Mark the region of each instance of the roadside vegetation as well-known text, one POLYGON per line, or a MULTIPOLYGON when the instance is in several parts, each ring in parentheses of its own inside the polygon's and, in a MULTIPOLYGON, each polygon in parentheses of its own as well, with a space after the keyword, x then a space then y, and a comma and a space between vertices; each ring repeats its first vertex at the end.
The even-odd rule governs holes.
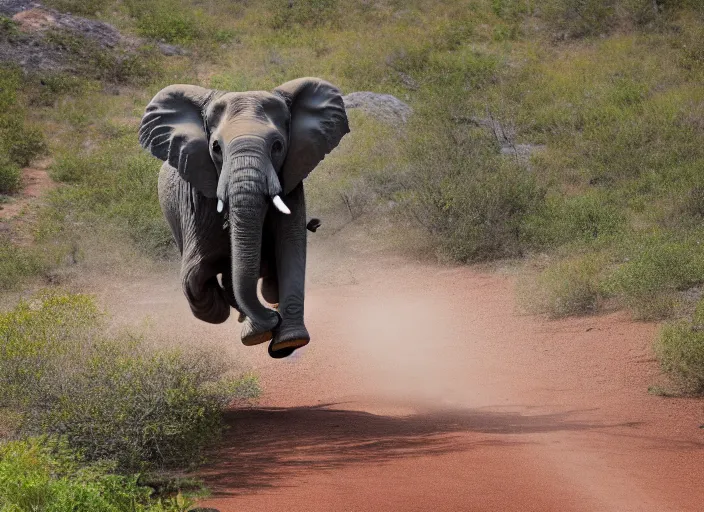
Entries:
POLYGON ((0 316, 0 408, 3 412, 2 431, 22 440, 0 447, 0 510, 97 510, 89 506, 93 495, 105 494, 106 510, 134 510, 124 507, 133 499, 145 506, 144 510, 161 510, 152 499, 150 490, 140 481, 157 471, 194 468, 202 462, 206 450, 222 432, 221 413, 228 406, 256 398, 259 391, 255 377, 232 371, 238 365, 221 354, 195 347, 172 347, 150 334, 106 329, 105 316, 88 296, 44 291, 0 316), (17 476, 25 490, 4 491, 17 484, 17 476), (75 508, 65 508, 71 500, 78 500, 75 508))
MULTIPOLYGON (((626 308, 639 320, 668 320, 656 348, 660 361, 688 393, 702 393, 703 350, 697 308, 704 282, 704 144, 704 8, 699 0, 545 0, 410 1, 268 0, 261 2, 197 2, 190 0, 48 0, 48 7, 110 22, 139 45, 108 49, 68 32, 50 31, 43 37, 73 60, 72 70, 22 72, 16 64, 0 65, 0 207, 21 189, 21 168, 41 156, 51 156, 50 175, 59 183, 31 222, 6 223, 0 234, 0 288, 5 290, 45 283, 55 268, 87 258, 85 233, 118 235, 155 260, 173 257, 174 250, 155 195, 159 162, 142 152, 135 135, 144 106, 161 87, 178 82, 231 90, 269 89, 303 75, 321 76, 348 92, 364 90, 389 93, 408 103, 414 111, 407 123, 387 122, 354 110, 350 114, 352 132, 307 181, 309 207, 336 231, 349 222, 375 224, 402 250, 460 264, 508 259, 521 262, 522 304, 530 311, 558 317, 626 308), (166 56, 159 48, 174 44, 166 56)), ((77 328, 63 337, 90 349, 66 366, 77 394, 95 386, 108 390, 157 371, 184 372, 186 381, 175 382, 185 410, 198 404, 216 414, 224 396, 204 384, 217 381, 218 371, 176 352, 155 352, 139 337, 101 339, 92 329, 77 328), (125 360, 125 367, 103 368, 107 356, 125 360), (215 394, 190 396, 180 385, 215 394)), ((22 397, 21 429, 25 436, 57 435, 82 457, 97 449, 85 437, 85 407, 108 407, 87 396, 84 402, 68 403, 48 383, 46 388, 21 387, 37 395, 22 397), (62 426, 62 431, 47 431, 46 425, 62 426)), ((132 425, 118 425, 116 410, 102 409, 101 445, 120 472, 142 465, 178 463, 138 438, 132 425), (102 442, 111 437, 130 441, 102 442)), ((195 424, 197 432, 183 431, 171 447, 202 447, 192 437, 209 439, 211 423, 195 424)), ((2 17, 0 38, 20 37, 17 24, 2 17)), ((43 442, 31 440, 12 449, 46 451, 43 442)), ((125 392, 112 406, 130 408, 135 397, 125 392)), ((33 307, 22 302, 10 315, 31 314, 33 307)), ((45 360, 47 376, 56 370, 53 360, 45 360)))

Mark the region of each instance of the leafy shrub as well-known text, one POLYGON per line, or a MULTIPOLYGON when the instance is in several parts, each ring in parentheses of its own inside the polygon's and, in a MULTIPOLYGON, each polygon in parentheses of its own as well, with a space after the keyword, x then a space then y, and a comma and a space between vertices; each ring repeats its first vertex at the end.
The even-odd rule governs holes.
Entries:
POLYGON ((21 170, 19 166, 13 162, 5 155, 0 155, 0 193, 5 194, 10 194, 18 191, 21 185, 21 170))
POLYGON ((11 38, 17 35, 19 31, 16 22, 11 18, 7 17, 3 15, 0 15, 0 38, 11 38))
POLYGON ((691 321, 682 320, 665 324, 662 328, 656 346, 656 353, 663 369, 667 373, 680 385, 685 392, 699 394, 704 393, 704 301, 700 301, 691 321))
POLYGON ((601 285, 601 277, 605 270, 604 260, 596 255, 587 255, 580 257, 557 261, 544 270, 536 278, 524 280, 519 288, 520 301, 526 310, 535 313, 546 313, 553 317, 561 317, 593 313, 597 311, 602 298, 601 285))
POLYGON ((612 203, 608 202, 599 194, 586 194, 569 197, 561 196, 551 196, 538 211, 527 217, 524 224, 525 238, 530 245, 537 247, 556 247, 572 242, 580 242, 587 243, 617 234, 625 227, 625 218, 622 210, 612 203))
POLYGON ((672 314, 677 303, 677 292, 688 289, 704 281, 704 249, 699 242, 697 235, 680 240, 661 235, 649 237, 640 242, 636 242, 627 252, 631 255, 628 261, 619 266, 607 279, 604 284, 606 290, 621 297, 632 310, 637 318, 648 319, 666 318, 672 314))
POLYGON ((560 30, 568 33, 569 37, 578 37, 597 34, 608 31, 611 27, 615 12, 615 0, 549 0, 542 5, 544 17, 560 30))
POLYGON ((25 278, 33 276, 42 271, 45 267, 45 262, 35 251, 29 248, 17 246, 6 236, 0 236, 0 290, 8 290, 16 288, 25 278))
POLYGON ((48 434, 66 439, 70 446, 83 452, 88 460, 113 459, 121 470, 139 470, 145 467, 198 464, 203 449, 217 437, 221 428, 221 410, 235 399, 253 398, 258 390, 252 377, 230 377, 225 374, 232 365, 219 354, 195 349, 185 350, 150 346, 144 338, 126 333, 106 337, 102 316, 90 298, 80 295, 43 294, 28 302, 22 301, 11 311, 0 316, 0 403, 22 413, 20 430, 28 434, 48 434))
POLYGON ((437 239, 442 255, 452 260, 463 262, 479 261, 521 255, 522 225, 525 216, 532 212, 541 201, 543 193, 532 175, 512 162, 478 150, 469 149, 463 154, 462 148, 448 148, 447 153, 428 146, 417 146, 418 161, 408 179, 409 189, 402 197, 402 203, 413 217, 437 239))
POLYGON ((29 95, 29 104, 33 106, 53 106, 61 98, 70 95, 76 96, 89 90, 97 90, 97 84, 84 78, 65 73, 47 73, 30 76, 27 84, 29 95))
MULTIPOLYGON (((22 88, 21 73, 18 69, 0 65, 0 166, 3 167, 1 180, 5 183, 6 191, 12 191, 18 184, 12 175, 16 176, 16 166, 23 167, 29 165, 34 158, 45 152, 46 147, 42 133, 37 128, 31 127, 25 122, 25 112, 17 92, 22 88)), ((0 184, 0 193, 3 188, 0 184)))
POLYGON ((138 477, 112 474, 110 466, 105 464, 84 465, 79 454, 68 449, 60 443, 40 438, 32 438, 27 440, 6 442, 0 446, 0 510, 16 512, 61 512, 65 511, 82 512, 104 511, 117 512, 183 512, 193 503, 179 495, 174 498, 161 500, 152 497, 153 489, 138 485, 138 477))
POLYGON ((275 30, 281 29, 292 28, 296 25, 308 27, 314 27, 330 23, 336 21, 341 14, 339 10, 338 0, 297 0, 292 2, 288 0, 268 0, 266 4, 268 8, 270 26, 275 30))
POLYGON ((653 0, 549 0, 541 4, 540 8, 544 17, 556 29, 561 31, 569 37, 578 37, 589 36, 607 33, 617 27, 628 26, 643 27, 659 20, 662 16, 676 11, 685 6, 686 2, 653 0))

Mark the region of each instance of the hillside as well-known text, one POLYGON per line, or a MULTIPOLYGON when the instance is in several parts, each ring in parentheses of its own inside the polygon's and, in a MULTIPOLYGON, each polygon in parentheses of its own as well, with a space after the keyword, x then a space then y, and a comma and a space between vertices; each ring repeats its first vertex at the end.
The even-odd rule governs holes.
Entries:
POLYGON ((51 178, 62 183, 35 222, 3 222, 3 287, 16 288, 25 277, 53 275, 67 256, 90 250, 84 225, 130 239, 140 251, 161 258, 174 251, 155 198, 156 163, 140 150, 134 138, 138 120, 150 96, 166 84, 181 82, 228 90, 268 89, 300 75, 322 76, 346 92, 371 91, 395 95, 414 109, 407 122, 384 122, 359 111, 351 111, 352 133, 316 172, 307 189, 311 206, 334 233, 351 221, 368 225, 377 240, 388 240, 397 250, 459 263, 518 258, 524 262, 523 294, 529 311, 565 316, 627 306, 640 319, 664 319, 692 313, 704 275, 701 223, 703 213, 702 144, 704 29, 699 2, 580 2, 552 0, 539 7, 526 0, 463 2, 338 2, 331 0, 233 2, 53 0, 42 10, 27 11, 28 2, 4 1, 2 28, 3 52, 3 139, 2 190, 9 205, 20 189, 19 168, 49 154, 51 178), (34 58, 23 58, 19 48, 35 47, 34 58), (11 240, 26 239, 31 228, 33 244, 12 244, 11 240))

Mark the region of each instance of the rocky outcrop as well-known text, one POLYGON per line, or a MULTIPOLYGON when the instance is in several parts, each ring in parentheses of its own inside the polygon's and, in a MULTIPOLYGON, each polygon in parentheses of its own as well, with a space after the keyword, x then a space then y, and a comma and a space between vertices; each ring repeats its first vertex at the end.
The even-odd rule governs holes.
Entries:
MULTIPOLYGON (((0 33, 0 61, 17 63, 26 71, 51 71, 71 69, 71 55, 66 49, 47 40, 46 33, 53 30, 74 35, 90 41, 103 50, 121 49, 131 53, 147 42, 143 40, 124 36, 114 27, 107 23, 60 12, 45 6, 39 2, 26 0, 0 0, 0 15, 11 18, 16 25, 16 33, 0 33)), ((158 47, 165 56, 186 55, 186 50, 178 46, 158 42, 158 47)))
POLYGON ((385 94, 363 91, 351 93, 342 97, 346 109, 353 109, 357 108, 374 117, 381 121, 393 124, 405 123, 412 112, 411 107, 391 94, 385 94))

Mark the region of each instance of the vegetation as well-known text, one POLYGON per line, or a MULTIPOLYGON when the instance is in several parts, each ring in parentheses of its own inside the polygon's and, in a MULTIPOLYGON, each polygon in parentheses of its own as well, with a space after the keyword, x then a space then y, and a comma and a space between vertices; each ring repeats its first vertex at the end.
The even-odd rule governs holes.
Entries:
POLYGON ((27 123, 25 110, 18 98, 18 91, 22 87, 21 72, 16 68, 0 65, 0 194, 14 193, 20 188, 21 182, 20 168, 27 165, 36 157, 45 151, 45 144, 41 131, 27 123))
POLYGON ((233 401, 254 398, 259 390, 253 377, 227 374, 233 364, 221 355, 191 347, 171 348, 149 342, 145 337, 129 333, 107 334, 101 314, 88 296, 44 293, 29 301, 21 301, 13 310, 0 316, 0 406, 15 412, 17 417, 16 431, 26 435, 47 435, 65 440, 70 448, 79 451, 87 462, 110 460, 119 471, 133 471, 176 466, 186 467, 199 462, 204 448, 217 437, 221 430, 220 417, 222 409, 233 401))
POLYGON ((18 512, 72 511, 77 512, 107 511, 160 512, 185 512, 193 503, 179 494, 172 498, 159 499, 153 496, 153 489, 139 484, 137 476, 123 476, 112 473, 110 464, 86 464, 79 454, 69 449, 65 445, 42 438, 34 438, 26 440, 7 442, 0 446, 0 510, 18 512))
POLYGON ((704 299, 697 306, 691 320, 681 320, 665 324, 662 329, 656 347, 656 351, 663 369, 667 373, 672 376, 675 382, 679 383, 685 392, 697 394, 704 394, 704 299))
MULTIPOLYGON (((345 221, 384 220, 381 228, 417 236, 443 260, 467 263, 523 257, 522 301, 527 309, 556 317, 595 313, 606 305, 626 307, 640 319, 671 319, 688 313, 704 282, 704 250, 701 245, 704 210, 704 90, 704 4, 697 0, 473 0, 415 0, 409 1, 267 0, 263 2, 203 2, 192 0, 50 0, 49 6, 103 19, 143 43, 140 49, 107 49, 74 34, 50 30, 45 39, 70 57, 75 72, 22 72, 12 67, 0 67, 0 194, 14 194, 21 185, 20 169, 47 151, 54 160, 49 173, 60 184, 33 220, 0 237, 0 289, 10 289, 84 252, 86 231, 108 240, 107 233, 128 237, 142 253, 167 259, 174 250, 155 195, 159 163, 138 146, 135 135, 144 106, 162 86, 180 82, 230 90, 270 89, 303 75, 325 77, 346 92, 368 90, 393 94, 414 108, 408 123, 382 121, 357 111, 350 112, 352 131, 307 181, 308 205, 318 215, 345 221), (164 57, 158 48, 166 43, 185 47, 176 56, 164 57)), ((82 296, 46 295, 20 305, 0 318, 0 386, 2 406, 15 412, 15 427, 22 436, 48 435, 52 441, 29 440, 5 446, 0 478, 14 466, 26 474, 27 489, 60 489, 78 503, 71 486, 85 474, 91 485, 110 486, 148 510, 173 510, 152 500, 133 478, 113 474, 197 462, 206 444, 218 436, 220 410, 232 397, 250 397, 257 389, 251 377, 225 376, 223 362, 209 354, 156 348, 148 337, 122 332, 106 334, 97 308, 82 296), (52 469, 65 464, 52 443, 60 437, 81 463, 66 473, 52 469), (28 452, 39 466, 21 470, 28 452), (112 460, 109 470, 97 470, 96 460, 112 460)), ((691 320, 674 320, 664 326, 656 349, 663 367, 688 393, 704 393, 701 304, 691 320)), ((17 37, 17 25, 2 17, 0 38, 17 37)), ((7 510, 22 510, 23 505, 8 501, 7 510)))

